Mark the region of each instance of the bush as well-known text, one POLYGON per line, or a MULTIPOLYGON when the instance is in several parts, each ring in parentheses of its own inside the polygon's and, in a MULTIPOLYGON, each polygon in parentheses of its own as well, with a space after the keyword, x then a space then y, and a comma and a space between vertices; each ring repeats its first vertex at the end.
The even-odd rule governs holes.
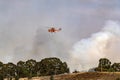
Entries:
POLYGON ((116 78, 116 80, 120 80, 120 78, 116 78))
POLYGON ((54 80, 53 74, 51 77, 50 75, 50 80, 54 80))
POLYGON ((74 69, 73 73, 79 73, 79 71, 75 70, 74 69))

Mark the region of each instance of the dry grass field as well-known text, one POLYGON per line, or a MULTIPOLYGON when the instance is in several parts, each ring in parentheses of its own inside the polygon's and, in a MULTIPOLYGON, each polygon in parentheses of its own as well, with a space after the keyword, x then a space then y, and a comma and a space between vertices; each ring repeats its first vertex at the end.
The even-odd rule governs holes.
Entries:
POLYGON ((70 74, 62 75, 58 75, 53 78, 56 80, 117 80, 115 79, 120 78, 120 72, 113 72, 115 73, 111 72, 87 72, 83 73, 78 73, 70 74))
MULTIPOLYGON (((111 72, 83 72, 85 73, 81 72, 83 73, 72 73, 68 74, 54 75, 54 80, 117 80, 115 79, 120 78, 120 72, 113 72, 115 73, 111 72)), ((42 77, 34 77, 31 79, 30 80, 50 80, 50 76, 46 76, 42 77)), ((22 80, 27 80, 29 79, 19 79, 22 80)))

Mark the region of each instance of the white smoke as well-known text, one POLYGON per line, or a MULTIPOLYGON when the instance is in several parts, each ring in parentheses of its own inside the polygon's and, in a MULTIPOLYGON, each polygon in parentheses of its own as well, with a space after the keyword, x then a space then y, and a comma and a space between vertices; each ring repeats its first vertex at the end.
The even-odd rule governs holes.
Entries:
POLYGON ((119 61, 120 63, 120 57, 119 59, 120 55, 119 53, 120 45, 120 26, 118 22, 116 21, 110 21, 110 20, 106 22, 105 26, 100 32, 92 34, 91 37, 84 39, 83 39, 79 41, 74 44, 73 49, 71 52, 71 59, 70 63, 72 64, 71 67, 73 71, 74 69, 81 70, 87 70, 91 68, 96 67, 98 64, 99 59, 104 57, 108 58, 113 61, 113 60, 115 61, 119 61))

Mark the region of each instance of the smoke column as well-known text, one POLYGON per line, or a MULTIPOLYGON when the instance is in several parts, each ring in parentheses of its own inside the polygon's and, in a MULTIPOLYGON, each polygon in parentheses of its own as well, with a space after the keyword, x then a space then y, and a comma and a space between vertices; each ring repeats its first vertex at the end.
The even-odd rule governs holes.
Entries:
POLYGON ((119 53, 120 45, 120 26, 118 22, 117 21, 113 21, 109 20, 110 21, 107 21, 105 25, 100 32, 95 33, 90 36, 89 38, 83 39, 77 42, 73 45, 73 49, 70 51, 71 55, 71 57, 70 61, 69 61, 71 65, 71 69, 74 70, 74 69, 81 70, 79 71, 85 70, 85 71, 90 69, 91 68, 96 67, 98 64, 99 59, 105 57, 109 59, 109 60, 113 62, 113 61, 115 62, 119 61, 120 63, 120 57, 119 59, 120 55, 119 53))

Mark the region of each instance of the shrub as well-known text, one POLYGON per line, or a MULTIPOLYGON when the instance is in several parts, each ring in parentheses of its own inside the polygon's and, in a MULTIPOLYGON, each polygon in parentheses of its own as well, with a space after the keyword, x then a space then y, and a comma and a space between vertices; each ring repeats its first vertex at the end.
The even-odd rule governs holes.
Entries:
POLYGON ((116 80, 120 80, 120 78, 116 78, 116 80))
POLYGON ((54 80, 53 74, 51 77, 50 75, 50 80, 54 80))

